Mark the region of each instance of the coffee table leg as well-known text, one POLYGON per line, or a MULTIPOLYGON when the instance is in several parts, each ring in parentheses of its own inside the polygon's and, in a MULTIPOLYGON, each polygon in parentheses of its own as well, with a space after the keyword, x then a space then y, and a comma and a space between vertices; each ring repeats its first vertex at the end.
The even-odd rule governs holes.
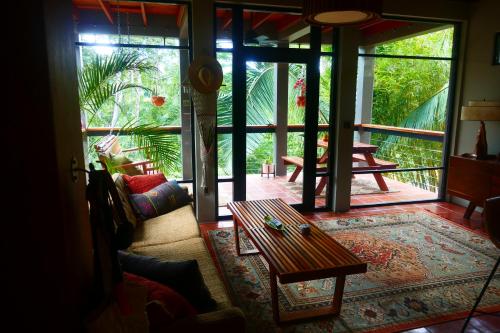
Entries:
POLYGON ((343 294, 345 283, 345 276, 343 275, 341 276, 337 276, 336 279, 335 289, 332 306, 336 315, 340 314, 343 296, 343 294))
POLYGON ((270 276, 271 298, 272 304, 273 318, 277 324, 278 323, 280 322, 279 308, 278 301, 277 282, 277 278, 275 269, 270 265, 269 267, 270 271, 270 276))
POLYGON ((233 218, 234 230, 234 236, 235 240, 236 252, 239 257, 240 254, 240 245, 239 238, 238 223, 236 219, 237 218, 233 218))

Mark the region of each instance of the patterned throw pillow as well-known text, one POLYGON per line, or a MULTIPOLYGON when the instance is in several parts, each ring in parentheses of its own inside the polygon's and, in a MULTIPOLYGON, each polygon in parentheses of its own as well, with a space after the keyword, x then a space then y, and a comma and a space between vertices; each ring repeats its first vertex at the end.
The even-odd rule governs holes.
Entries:
POLYGON ((159 185, 147 192, 140 194, 129 194, 129 198, 138 218, 143 221, 155 217, 162 215, 185 205, 192 201, 191 197, 179 186, 175 180, 169 181, 159 185))
POLYGON ((158 174, 144 175, 139 175, 135 176, 123 175, 123 179, 125 182, 130 193, 135 194, 140 194, 146 192, 163 183, 167 182, 167 180, 163 173, 156 173, 158 174))

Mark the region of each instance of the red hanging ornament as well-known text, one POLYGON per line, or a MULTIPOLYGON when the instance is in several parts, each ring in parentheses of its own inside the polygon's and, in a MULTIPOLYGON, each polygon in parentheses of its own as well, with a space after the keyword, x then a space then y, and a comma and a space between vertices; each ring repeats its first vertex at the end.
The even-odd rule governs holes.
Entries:
POLYGON ((301 78, 296 81, 293 87, 295 89, 300 89, 300 93, 298 97, 297 95, 296 102, 297 106, 300 107, 305 107, 306 99, 305 93, 306 91, 306 85, 303 78, 301 78))
POLYGON ((165 97, 161 96, 155 96, 157 95, 153 96, 152 96, 151 100, 154 105, 159 107, 163 105, 165 101, 165 97))

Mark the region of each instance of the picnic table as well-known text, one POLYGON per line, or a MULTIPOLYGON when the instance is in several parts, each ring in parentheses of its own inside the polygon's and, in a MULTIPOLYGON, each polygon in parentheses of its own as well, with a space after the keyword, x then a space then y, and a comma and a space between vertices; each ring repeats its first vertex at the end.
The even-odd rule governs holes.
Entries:
MULTIPOLYGON (((354 171, 371 171, 391 169, 396 168, 399 164, 392 162, 376 158, 372 155, 378 150, 378 146, 359 142, 354 142, 352 159, 354 163, 352 169, 354 171)), ((303 158, 294 156, 282 156, 285 165, 295 165, 296 167, 288 181, 294 183, 297 177, 303 169, 303 158)), ((328 141, 318 139, 317 144, 318 147, 324 148, 324 153, 317 160, 316 170, 320 172, 326 171, 329 151, 328 150, 328 141)), ((372 173, 381 191, 389 191, 388 186, 380 173, 372 173)), ((320 195, 327 183, 327 176, 322 176, 315 192, 316 195, 320 195)))

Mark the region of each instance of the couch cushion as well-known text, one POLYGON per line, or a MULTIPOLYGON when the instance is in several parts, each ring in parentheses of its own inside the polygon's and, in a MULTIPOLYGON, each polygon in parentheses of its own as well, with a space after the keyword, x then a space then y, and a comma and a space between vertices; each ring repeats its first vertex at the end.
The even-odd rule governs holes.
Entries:
POLYGON ((163 261, 155 257, 136 254, 130 252, 118 251, 118 256, 121 267, 124 272, 131 273, 148 279, 169 287, 185 297, 187 301, 199 311, 203 313, 216 309, 216 301, 212 298, 208 289, 205 284, 198 264, 196 260, 171 260, 163 261))
POLYGON ((127 218, 136 228, 137 224, 137 220, 135 216, 135 214, 131 205, 128 199, 128 193, 125 182, 122 177, 121 173, 116 173, 112 175, 112 177, 114 181, 120 198, 127 218))
POLYGON ((169 213, 141 222, 137 224, 134 236, 134 242, 131 246, 131 248, 175 242, 191 238, 200 236, 199 228, 191 205, 186 205, 169 213))
POLYGON ((178 319, 196 315, 198 313, 193 306, 181 295, 169 287, 159 283, 134 274, 125 272, 123 273, 125 281, 132 281, 147 288, 148 292, 148 302, 146 305, 146 310, 150 326, 149 328, 149 332, 156 331, 165 331, 165 327, 171 324, 178 319))
POLYGON ((220 278, 217 270, 202 238, 198 237, 172 243, 138 248, 133 249, 133 252, 138 254, 156 257, 161 260, 179 260, 196 259, 206 285, 211 293, 212 298, 216 300, 219 309, 225 308, 231 306, 231 304, 223 283, 220 278))
POLYGON ((128 189, 129 193, 136 194, 144 193, 165 182, 167 182, 167 180, 163 173, 159 172, 161 173, 142 175, 133 176, 125 175, 121 175, 128 189))
POLYGON ((146 192, 138 194, 129 194, 129 200, 136 214, 137 218, 143 221, 165 214, 183 206, 191 202, 192 198, 179 186, 175 180, 172 180, 167 182, 162 183, 146 192))

